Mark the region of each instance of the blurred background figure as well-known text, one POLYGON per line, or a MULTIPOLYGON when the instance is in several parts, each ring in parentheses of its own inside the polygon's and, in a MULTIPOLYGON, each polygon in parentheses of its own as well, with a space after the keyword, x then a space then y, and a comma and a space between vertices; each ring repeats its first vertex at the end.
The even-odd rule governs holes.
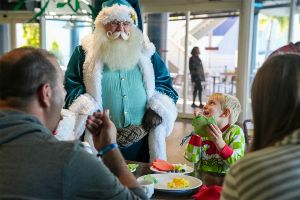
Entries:
POLYGON ((202 86, 201 81, 205 81, 205 79, 203 67, 202 62, 199 56, 200 54, 200 52, 199 47, 193 47, 191 54, 192 55, 189 60, 189 68, 191 76, 191 80, 193 84, 194 89, 193 90, 193 102, 191 106, 193 107, 197 107, 197 105, 195 103, 196 97, 198 92, 199 101, 200 103, 199 107, 202 108, 203 108, 202 99, 202 86))

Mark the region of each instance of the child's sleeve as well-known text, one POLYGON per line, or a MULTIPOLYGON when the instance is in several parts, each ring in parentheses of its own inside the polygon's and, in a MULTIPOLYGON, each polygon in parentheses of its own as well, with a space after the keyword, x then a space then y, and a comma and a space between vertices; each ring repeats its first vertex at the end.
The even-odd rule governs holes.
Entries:
POLYGON ((224 160, 226 164, 231 165, 244 156, 245 146, 245 140, 243 131, 240 127, 236 126, 236 127, 232 129, 229 137, 229 141, 225 141, 227 144, 223 149, 221 153, 221 155, 224 160))
POLYGON ((196 135, 192 135, 187 146, 186 147, 184 156, 187 160, 191 162, 196 163, 200 160, 201 156, 201 147, 202 141, 201 136, 196 135))

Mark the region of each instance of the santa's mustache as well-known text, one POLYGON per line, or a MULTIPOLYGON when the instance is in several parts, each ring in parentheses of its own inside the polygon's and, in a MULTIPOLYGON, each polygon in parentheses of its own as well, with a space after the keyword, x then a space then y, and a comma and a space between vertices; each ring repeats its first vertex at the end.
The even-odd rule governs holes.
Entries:
POLYGON ((130 32, 127 33, 123 31, 118 31, 111 33, 113 32, 109 31, 106 33, 108 38, 111 40, 115 40, 121 36, 124 41, 125 39, 125 41, 129 39, 130 33, 130 32))

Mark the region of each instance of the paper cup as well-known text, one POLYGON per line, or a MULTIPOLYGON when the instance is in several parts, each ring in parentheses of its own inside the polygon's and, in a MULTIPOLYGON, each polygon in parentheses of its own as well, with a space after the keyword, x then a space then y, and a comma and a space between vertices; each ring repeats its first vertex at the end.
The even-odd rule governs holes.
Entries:
POLYGON ((154 193, 154 183, 152 181, 148 180, 140 180, 138 181, 141 187, 144 191, 149 199, 150 198, 151 198, 154 193))

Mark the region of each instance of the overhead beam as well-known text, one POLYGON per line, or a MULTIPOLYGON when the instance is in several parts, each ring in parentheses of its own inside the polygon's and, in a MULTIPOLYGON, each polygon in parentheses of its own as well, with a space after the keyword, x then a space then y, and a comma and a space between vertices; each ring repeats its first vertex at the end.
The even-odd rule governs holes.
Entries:
POLYGON ((209 2, 209 1, 193 3, 186 3, 186 1, 174 2, 166 1, 155 2, 147 0, 141 0, 141 4, 142 6, 143 12, 149 13, 162 12, 185 12, 189 11, 194 12, 194 11, 206 13, 204 12, 212 12, 232 10, 240 10, 241 6, 241 1, 243 0, 238 0, 229 2, 225 2, 215 1, 209 2))

